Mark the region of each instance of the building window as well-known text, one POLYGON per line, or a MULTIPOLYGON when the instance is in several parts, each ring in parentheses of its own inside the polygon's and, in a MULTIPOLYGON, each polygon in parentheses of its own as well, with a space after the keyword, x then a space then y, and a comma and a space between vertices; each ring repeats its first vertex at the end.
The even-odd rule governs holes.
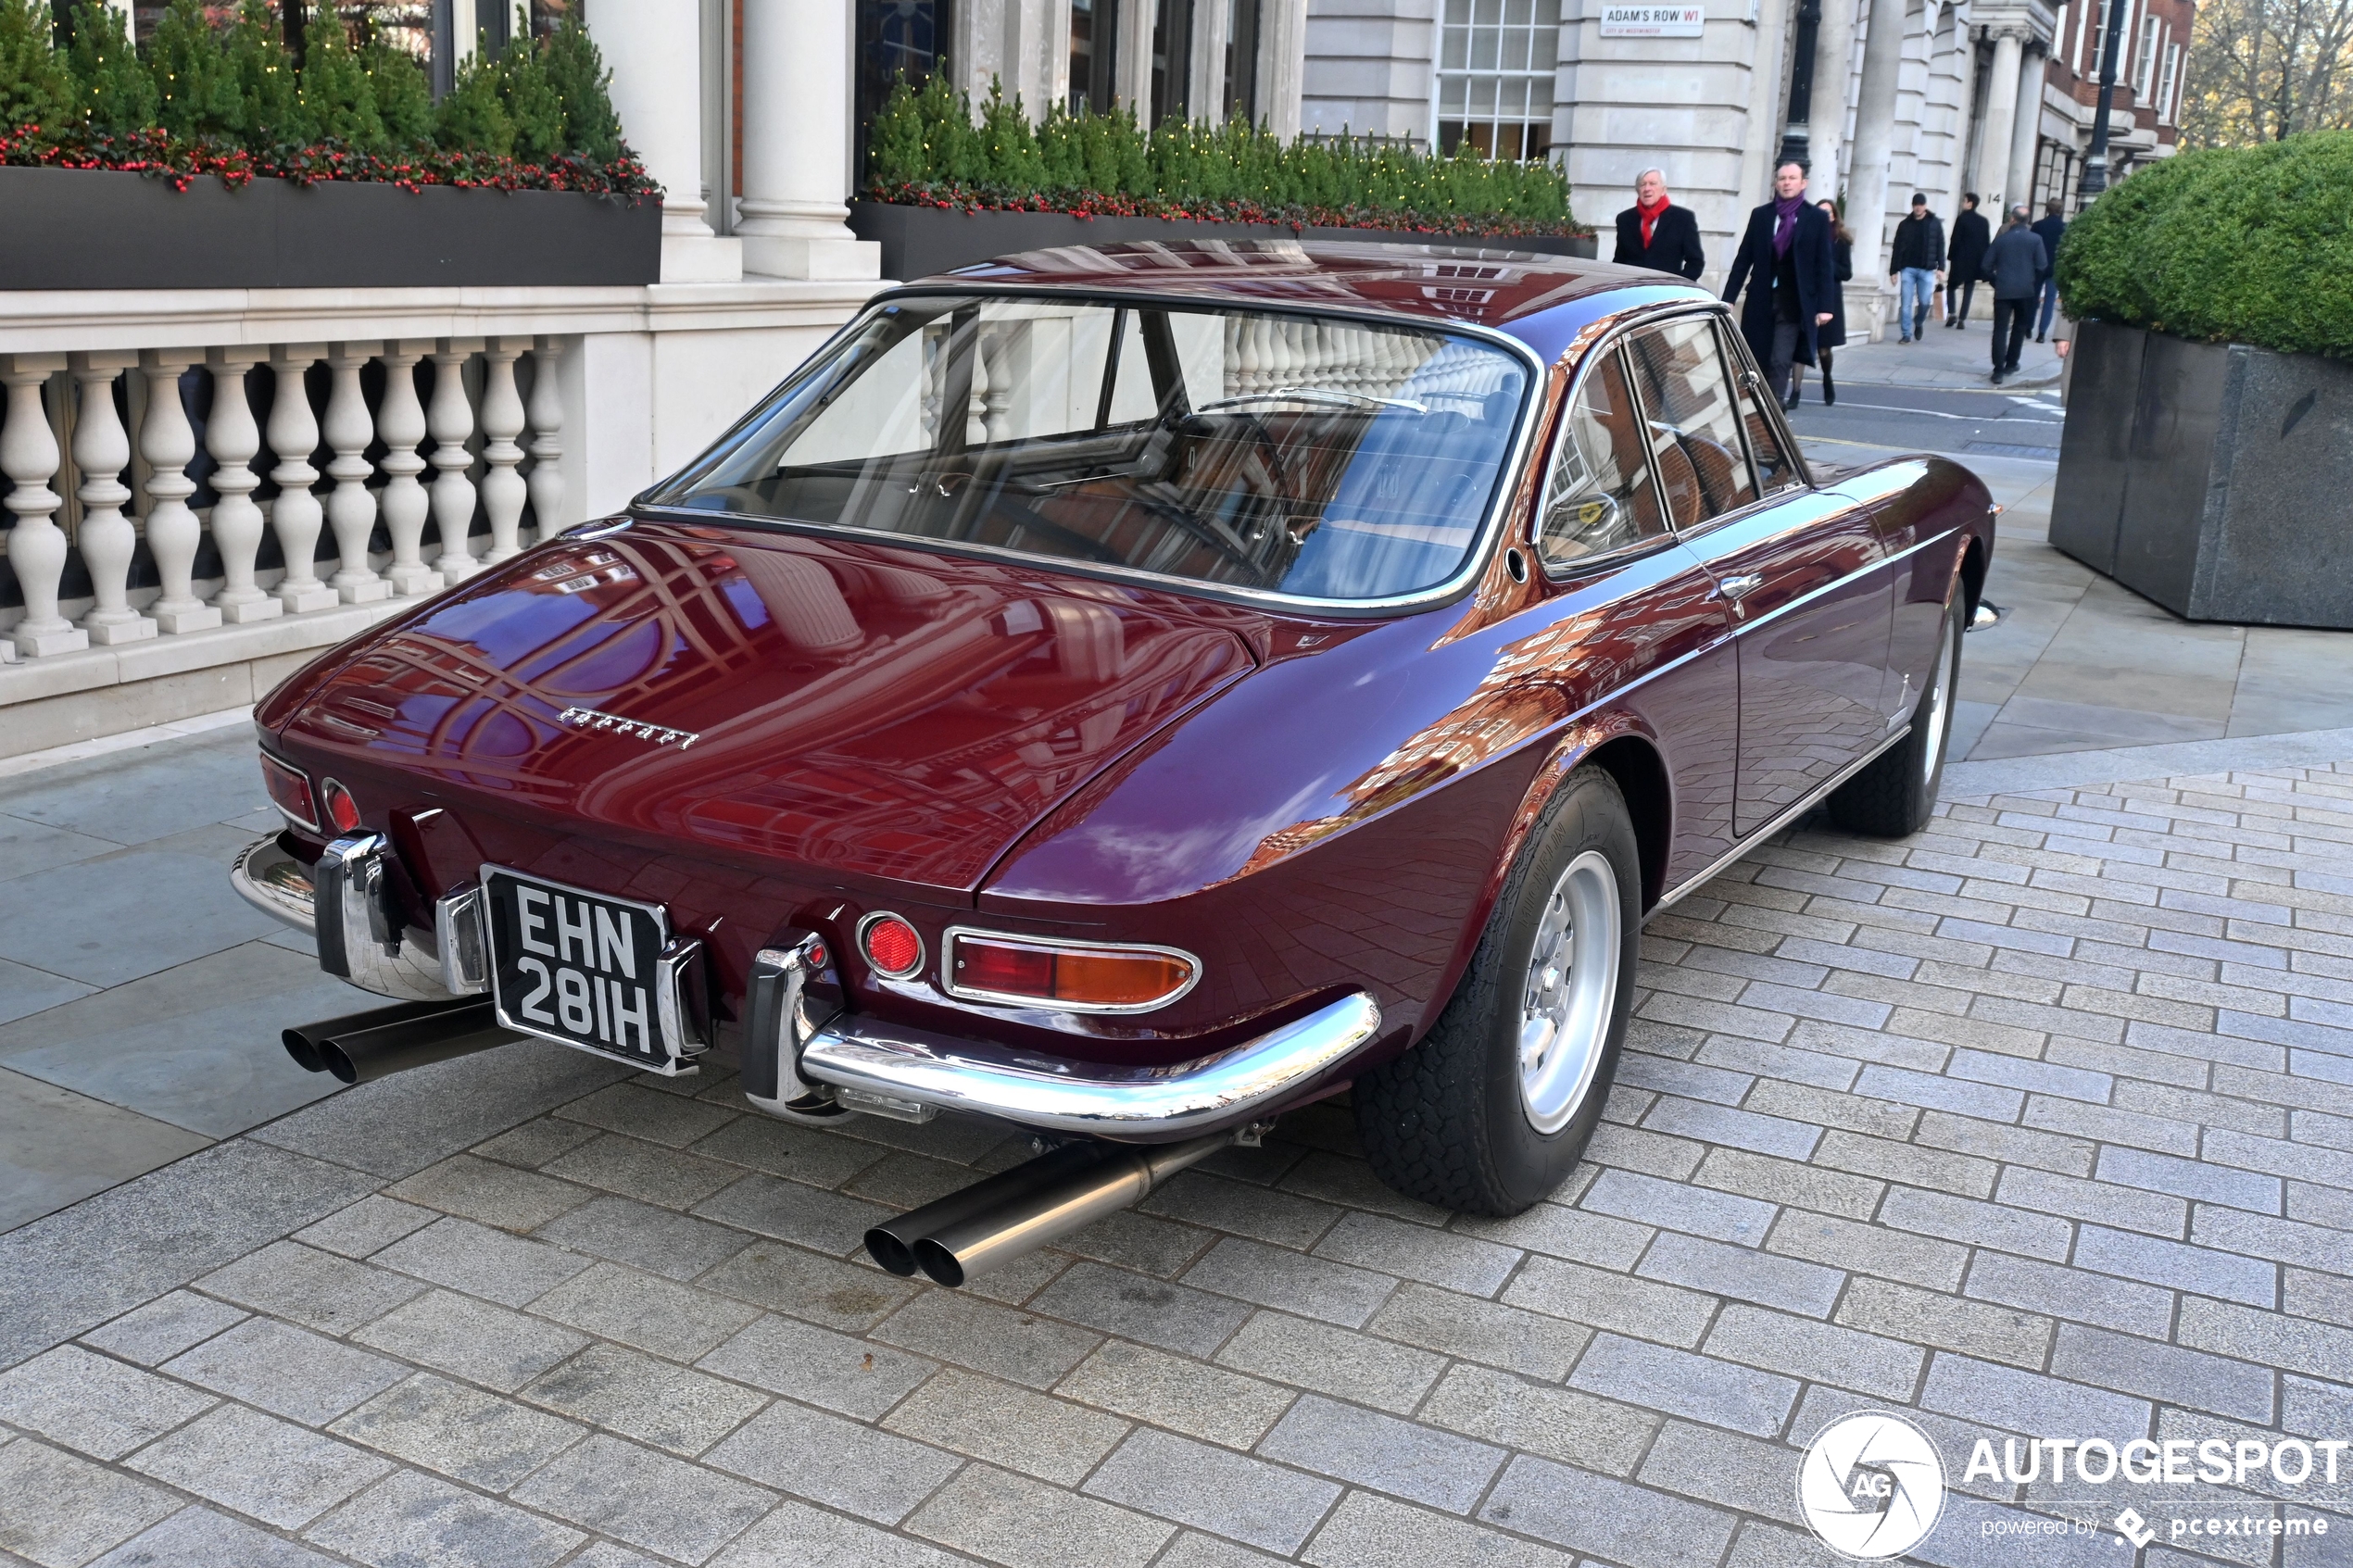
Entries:
POLYGON ((1444 0, 1433 137, 1441 150, 1451 155, 1466 141, 1481 154, 1497 158, 1536 159, 1551 146, 1554 78, 1558 61, 1559 0, 1444 0))
POLYGON ((2177 44, 2169 44, 2166 48, 2157 97, 2158 111, 2160 121, 2169 123, 2172 121, 2175 109, 2175 92, 2181 46, 2177 44))
POLYGON ((2146 105, 2149 101, 2150 80, 2156 50, 2159 22, 2155 17, 2144 17, 2142 23, 2140 42, 2134 60, 2132 84, 2137 105, 2146 105))
POLYGON ((1070 28, 1069 109, 1076 114, 1088 109, 1106 114, 1114 105, 1120 0, 1072 0, 1070 28))
POLYGON ((870 128, 897 80, 903 75, 912 88, 920 88, 941 63, 951 31, 950 0, 856 0, 853 20, 855 31, 853 63, 855 160, 862 183, 870 128))

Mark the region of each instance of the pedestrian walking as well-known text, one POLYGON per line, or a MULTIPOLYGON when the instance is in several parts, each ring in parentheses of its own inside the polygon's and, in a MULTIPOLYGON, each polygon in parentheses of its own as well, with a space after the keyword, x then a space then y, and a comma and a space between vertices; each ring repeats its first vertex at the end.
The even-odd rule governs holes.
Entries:
POLYGON ((1636 182, 1637 204, 1618 214, 1617 245, 1613 259, 1618 264, 1656 270, 1697 281, 1705 268, 1705 257, 1695 216, 1689 209, 1671 204, 1664 171, 1655 168, 1642 170, 1636 182))
POLYGON ((2019 369, 2020 355, 2029 333, 2037 296, 2049 274, 2048 260, 2042 241, 2028 225, 2029 209, 2022 203, 2013 208, 2004 229, 1989 246, 1980 271, 1993 286, 1994 307, 1991 380, 1996 384, 2019 369))
POLYGON ((2074 366, 2074 358, 2071 352, 2076 336, 2077 322, 2061 312, 2054 323, 2051 333, 2051 345, 2062 362, 2062 371, 2059 385, 2060 399, 2063 406, 2068 401, 2074 366))
POLYGON ((1803 165, 1787 161, 1775 169, 1772 199, 1753 209, 1730 272, 1723 298, 1739 301, 1744 282, 1748 286, 1741 318, 1742 331, 1758 362, 1766 366, 1772 391, 1788 409, 1796 407, 1791 380, 1794 365, 1814 363, 1818 328, 1831 321, 1838 290, 1830 220, 1805 200, 1806 175, 1803 165))
MULTIPOLYGON (((1826 407, 1836 403, 1833 366, 1834 348, 1845 343, 1846 324, 1843 287, 1834 294, 1831 320, 1817 330, 1817 356, 1822 387, 1822 402, 1826 407)), ((1825 198, 1814 204, 1831 220, 1836 280, 1843 285, 1853 277, 1853 234, 1839 219, 1835 201, 1825 198)), ((1793 401, 1803 387, 1803 368, 1792 367, 1793 401)))
POLYGON ((2054 272, 2046 278, 2042 289, 2040 311, 2035 332, 2035 342, 2044 342, 2048 338, 2058 302, 2057 287, 2055 280, 2055 265, 2059 245, 2068 226, 2064 220, 2062 203, 2056 198, 2046 202, 2045 216, 2032 225, 2033 232, 2044 242, 2047 261, 2054 272))
POLYGON ((1899 305, 1900 341, 1908 344, 1923 338, 1925 322, 1944 279, 1946 261, 1946 244, 1942 221, 1930 211, 1925 193, 1914 192, 1908 215, 1898 223, 1889 259, 1889 282, 1900 283, 1899 305))
POLYGON ((1948 254, 1948 281, 1946 288, 1946 326, 1963 331, 1973 304, 1974 290, 1980 281, 1982 263, 1991 237, 1987 220, 1978 209, 1980 197, 1973 192, 1964 194, 1962 209, 1953 225, 1948 254))

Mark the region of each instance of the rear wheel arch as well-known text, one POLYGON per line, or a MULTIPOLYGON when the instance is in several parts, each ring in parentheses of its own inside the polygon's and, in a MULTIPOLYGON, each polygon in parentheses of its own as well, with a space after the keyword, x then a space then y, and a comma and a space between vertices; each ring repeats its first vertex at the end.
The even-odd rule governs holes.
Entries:
POLYGON ((1629 731, 1621 733, 1586 752, 1576 764, 1596 766, 1607 771, 1618 784, 1634 827, 1640 859, 1643 912, 1655 906, 1664 893, 1667 866, 1674 822, 1670 778, 1660 753, 1647 735, 1629 731))
POLYGON ((1988 567, 1986 547, 1982 540, 1971 537, 1959 566, 1959 578, 1964 596, 1965 625, 1973 618, 1980 602, 1988 567))

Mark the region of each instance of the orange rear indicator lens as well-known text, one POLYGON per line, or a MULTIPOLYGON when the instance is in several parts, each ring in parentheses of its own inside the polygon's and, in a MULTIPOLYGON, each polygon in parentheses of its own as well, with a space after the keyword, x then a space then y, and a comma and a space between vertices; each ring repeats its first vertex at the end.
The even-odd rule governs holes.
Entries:
POLYGON ((259 758, 266 789, 273 804, 296 825, 316 831, 320 825, 318 809, 309 780, 304 773, 263 751, 259 758))
POLYGON ((1174 949, 1140 947, 1079 945, 960 931, 950 933, 947 988, 951 994, 974 999, 1008 1001, 1084 1011, 1139 1011, 1164 1005, 1189 991, 1198 976, 1198 963, 1189 955, 1174 949))
POLYGON ((921 936, 908 921, 895 914, 885 913, 868 916, 862 923, 858 939, 864 958, 876 972, 892 979, 907 978, 921 968, 925 955, 921 936))

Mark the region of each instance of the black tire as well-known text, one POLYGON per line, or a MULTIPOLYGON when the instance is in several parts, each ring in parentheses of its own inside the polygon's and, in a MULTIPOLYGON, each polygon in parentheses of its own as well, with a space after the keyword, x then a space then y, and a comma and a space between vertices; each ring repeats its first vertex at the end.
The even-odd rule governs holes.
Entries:
POLYGON ((1941 787, 1958 681, 1965 609, 1963 595, 1956 592, 1947 607, 1940 666, 1944 666, 1941 687, 1939 667, 1932 667, 1906 737, 1831 795, 1827 803, 1832 822, 1843 831, 1872 836, 1904 837, 1920 830, 1930 819, 1941 787))
POLYGON ((1638 846, 1629 813, 1615 779, 1596 767, 1576 770, 1559 787, 1510 872, 1459 986, 1423 1042, 1355 1082, 1353 1096, 1362 1144, 1378 1176, 1403 1196, 1457 1211, 1499 1217, 1518 1213, 1554 1191, 1568 1177, 1599 1120, 1616 1069, 1633 990, 1641 903, 1638 846), (1595 1071, 1566 1123, 1546 1134, 1534 1126, 1522 1092, 1519 1046, 1523 994, 1539 930, 1556 885, 1588 850, 1603 856, 1616 883, 1618 926, 1614 983, 1595 1071))

